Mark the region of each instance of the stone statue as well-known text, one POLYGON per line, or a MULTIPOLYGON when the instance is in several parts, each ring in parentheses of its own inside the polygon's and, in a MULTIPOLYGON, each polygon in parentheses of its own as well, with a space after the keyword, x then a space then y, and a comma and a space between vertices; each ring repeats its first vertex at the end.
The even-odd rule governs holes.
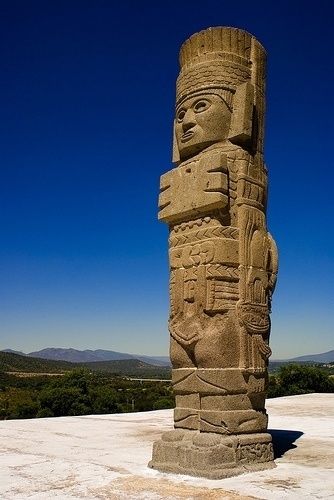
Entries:
POLYGON ((271 437, 267 430, 265 399, 268 378, 267 365, 271 351, 268 344, 270 331, 270 303, 276 280, 278 259, 276 246, 266 227, 267 172, 263 159, 265 71, 265 50, 253 36, 242 30, 217 26, 194 34, 181 46, 180 57, 181 70, 177 82, 176 110, 174 128, 173 161, 176 167, 160 177, 159 219, 169 224, 170 296, 170 310, 169 329, 171 338, 170 351, 173 370, 172 379, 176 400, 174 415, 174 430, 164 434, 161 440, 154 443, 153 456, 150 466, 159 470, 216 478, 227 477, 249 471, 274 467, 271 437))

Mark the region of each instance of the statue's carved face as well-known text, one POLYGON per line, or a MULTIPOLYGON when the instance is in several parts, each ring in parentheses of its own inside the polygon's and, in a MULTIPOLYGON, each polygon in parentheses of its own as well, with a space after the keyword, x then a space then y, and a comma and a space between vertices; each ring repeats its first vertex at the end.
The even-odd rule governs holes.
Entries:
POLYGON ((190 98, 184 101, 177 109, 176 114, 175 133, 181 160, 186 159, 201 151, 212 144, 222 141, 227 138, 230 126, 231 116, 231 112, 222 98, 214 94, 203 95, 190 98))

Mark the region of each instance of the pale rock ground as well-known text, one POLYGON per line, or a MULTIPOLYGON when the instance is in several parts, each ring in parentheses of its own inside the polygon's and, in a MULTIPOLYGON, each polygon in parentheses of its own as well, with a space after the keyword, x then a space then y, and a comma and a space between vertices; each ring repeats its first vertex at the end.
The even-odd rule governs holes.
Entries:
POLYGON ((142 413, 5 421, 0 421, 0 499, 4 500, 93 499, 175 500, 188 499, 204 500, 229 499, 334 499, 334 394, 313 394, 267 400, 270 429, 276 429, 274 436, 280 440, 282 452, 276 460, 277 468, 216 481, 179 475, 165 474, 148 468, 147 464, 151 457, 152 444, 163 432, 172 428, 172 410, 166 410, 142 413), (283 436, 288 436, 290 445, 284 446, 283 436))

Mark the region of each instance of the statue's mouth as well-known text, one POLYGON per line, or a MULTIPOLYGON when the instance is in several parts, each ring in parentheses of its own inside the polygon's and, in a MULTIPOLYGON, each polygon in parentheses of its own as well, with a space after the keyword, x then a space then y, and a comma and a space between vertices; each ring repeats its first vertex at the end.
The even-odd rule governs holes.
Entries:
POLYGON ((181 142, 185 142, 193 137, 194 133, 194 131, 190 130, 186 132, 181 136, 181 142))

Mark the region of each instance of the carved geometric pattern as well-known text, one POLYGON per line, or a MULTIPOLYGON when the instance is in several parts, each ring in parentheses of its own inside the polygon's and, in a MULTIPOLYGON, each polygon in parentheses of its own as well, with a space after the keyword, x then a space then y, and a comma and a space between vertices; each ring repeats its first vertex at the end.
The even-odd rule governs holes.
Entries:
POLYGON ((237 450, 237 460, 242 463, 248 464, 253 462, 257 463, 266 462, 273 460, 274 456, 272 443, 256 443, 240 446, 237 450))
POLYGON ((223 278, 233 280, 238 280, 239 278, 239 273, 238 268, 231 267, 227 266, 224 266, 220 264, 212 264, 214 265, 210 265, 206 266, 206 275, 209 279, 210 277, 215 278, 223 278))
POLYGON ((158 215, 159 219, 170 224, 178 224, 187 219, 192 219, 201 214, 204 216, 211 214, 213 210, 223 209, 228 206, 228 178, 226 166, 226 156, 221 156, 219 165, 213 165, 205 159, 202 161, 195 161, 186 165, 182 165, 167 172, 161 176, 159 203, 160 210, 158 215), (192 193, 196 193, 195 198, 192 193))
POLYGON ((257 348, 260 355, 264 360, 266 360, 270 357, 272 353, 271 349, 267 343, 265 342, 261 336, 254 336, 254 346, 257 348))
POLYGON ((211 217, 207 216, 209 217, 206 217, 190 221, 185 222, 174 226, 173 228, 173 232, 175 233, 179 231, 184 231, 188 229, 191 229, 197 226, 198 227, 202 226, 203 224, 207 224, 211 221, 211 217))
POLYGON ((206 311, 221 311, 235 307, 235 304, 239 297, 238 288, 238 284, 235 282, 228 282, 221 280, 212 279, 207 281, 207 296, 206 311))
POLYGON ((264 186, 259 183, 249 179, 245 178, 239 178, 238 187, 238 192, 239 197, 249 200, 253 200, 263 204, 264 194, 264 186))
POLYGON ((214 226, 210 227, 196 231, 192 231, 188 233, 175 235, 173 234, 170 238, 170 246, 173 247, 181 245, 192 242, 199 241, 210 238, 214 237, 218 237, 232 239, 237 240, 239 233, 239 229, 235 227, 229 226, 214 226))
POLYGON ((193 267, 184 270, 184 281, 195 280, 197 279, 198 272, 198 268, 197 267, 193 267))
POLYGON ((197 65, 196 68, 188 70, 185 74, 182 71, 177 81, 177 88, 178 102, 186 95, 202 87, 208 88, 213 81, 216 87, 227 87, 233 90, 239 85, 249 79, 250 75, 250 70, 244 66, 237 64, 212 61, 209 68, 207 64, 197 65))
POLYGON ((181 47, 179 57, 181 68, 187 68, 196 61, 197 62, 206 60, 210 61, 213 59, 212 54, 220 53, 220 59, 224 61, 233 61, 248 67, 250 66, 251 49, 254 42, 252 35, 244 31, 237 29, 231 29, 224 27, 216 27, 216 28, 204 30, 187 39, 181 47))

